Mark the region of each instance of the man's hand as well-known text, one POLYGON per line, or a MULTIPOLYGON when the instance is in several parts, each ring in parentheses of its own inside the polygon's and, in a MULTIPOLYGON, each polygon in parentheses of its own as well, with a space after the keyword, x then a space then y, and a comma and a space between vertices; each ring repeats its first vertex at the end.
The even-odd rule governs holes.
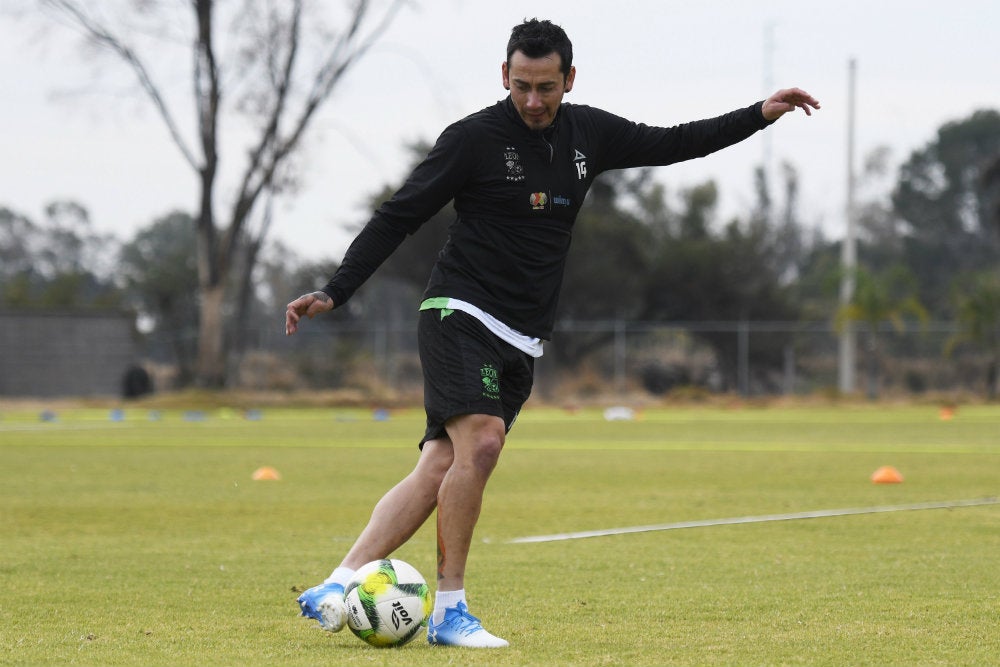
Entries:
POLYGON ((297 331, 300 318, 304 315, 311 319, 317 314, 332 310, 334 306, 332 299, 325 293, 321 291, 317 291, 299 297, 288 304, 286 310, 286 335, 292 335, 297 331))
POLYGON ((801 108, 806 114, 811 116, 811 109, 820 109, 820 103, 805 91, 798 88, 790 88, 777 91, 765 101, 762 107, 762 113, 765 119, 769 121, 776 120, 786 113, 793 111, 797 108, 801 108))

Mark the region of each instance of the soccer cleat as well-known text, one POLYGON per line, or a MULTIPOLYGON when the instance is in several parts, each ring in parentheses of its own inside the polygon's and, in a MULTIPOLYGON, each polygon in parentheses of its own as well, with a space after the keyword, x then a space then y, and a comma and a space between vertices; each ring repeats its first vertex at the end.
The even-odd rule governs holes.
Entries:
POLYGON ((459 602, 457 606, 446 608, 445 616, 441 623, 435 624, 432 617, 428 624, 428 641, 431 645, 479 648, 500 648, 509 646, 507 641, 491 634, 483 628, 479 619, 469 613, 467 607, 463 602, 459 602))
POLYGON ((344 626, 346 619, 346 607, 344 601, 344 589, 342 585, 334 583, 324 583, 311 588, 302 593, 297 599, 301 609, 301 615, 318 621, 322 629, 331 632, 339 632, 344 626))

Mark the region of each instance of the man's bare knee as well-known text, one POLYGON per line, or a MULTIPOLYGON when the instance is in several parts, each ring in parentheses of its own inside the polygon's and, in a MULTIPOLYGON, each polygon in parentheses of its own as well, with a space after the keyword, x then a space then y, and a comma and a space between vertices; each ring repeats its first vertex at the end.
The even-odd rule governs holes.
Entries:
POLYGON ((488 476, 496 465, 505 442, 505 427, 502 419, 488 415, 465 415, 453 419, 446 425, 455 449, 456 460, 471 465, 480 473, 488 476))
POLYGON ((430 479, 435 480, 438 487, 454 461, 454 449, 451 442, 448 438, 441 438, 425 442, 416 469, 417 473, 430 479))

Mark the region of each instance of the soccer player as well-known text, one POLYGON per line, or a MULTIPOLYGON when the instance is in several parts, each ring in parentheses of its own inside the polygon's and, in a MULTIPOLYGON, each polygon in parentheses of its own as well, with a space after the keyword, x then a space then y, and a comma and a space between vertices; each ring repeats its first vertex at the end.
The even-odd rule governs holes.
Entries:
POLYGON ((574 220, 595 177, 607 170, 667 164, 702 157, 743 140, 799 107, 808 115, 821 105, 799 88, 781 89, 765 100, 714 118, 668 127, 654 127, 635 123, 593 107, 563 103, 563 96, 572 90, 576 75, 570 39, 558 25, 531 18, 513 28, 500 71, 507 98, 450 125, 392 198, 383 203, 351 244, 337 272, 321 290, 298 297, 286 306, 286 334, 295 334, 301 320, 342 306, 398 245, 451 200, 458 214, 432 271, 420 307, 418 339, 425 386, 426 427, 415 469, 381 498, 357 541, 325 582, 304 592, 298 599, 303 615, 316 619, 324 629, 335 632, 344 626, 344 586, 360 565, 387 556, 409 539, 437 508, 438 569, 435 607, 427 629, 430 644, 489 648, 508 646, 508 642, 488 632, 469 610, 464 589, 466 563, 485 488, 513 424, 532 387, 534 364, 551 332, 574 220))

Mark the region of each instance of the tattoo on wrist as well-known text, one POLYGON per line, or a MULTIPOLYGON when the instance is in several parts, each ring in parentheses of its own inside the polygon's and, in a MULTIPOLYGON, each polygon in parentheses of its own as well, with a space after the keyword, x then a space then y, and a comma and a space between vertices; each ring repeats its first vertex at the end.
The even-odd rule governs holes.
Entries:
POLYGON ((318 300, 328 304, 332 303, 332 300, 330 296, 324 292, 320 291, 317 291, 310 294, 318 300))

